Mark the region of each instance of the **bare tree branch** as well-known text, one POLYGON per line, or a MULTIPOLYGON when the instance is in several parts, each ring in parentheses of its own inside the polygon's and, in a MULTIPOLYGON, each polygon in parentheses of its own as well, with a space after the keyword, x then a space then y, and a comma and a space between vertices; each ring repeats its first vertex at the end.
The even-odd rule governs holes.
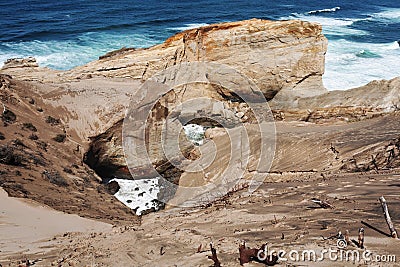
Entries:
POLYGON ((214 265, 212 266, 217 267, 221 267, 221 264, 217 257, 217 253, 215 247, 214 249, 211 241, 210 245, 210 249, 211 249, 212 256, 208 256, 208 259, 210 259, 214 261, 214 265))
POLYGON ((384 197, 382 195, 379 199, 382 206, 382 207, 384 213, 385 219, 388 225, 390 232, 390 234, 392 237, 397 239, 398 237, 398 235, 396 229, 395 229, 389 213, 386 201, 384 197))
POLYGON ((334 209, 334 206, 329 203, 325 201, 323 201, 319 199, 313 198, 311 201, 317 204, 322 208, 326 209, 330 208, 328 209, 334 209))

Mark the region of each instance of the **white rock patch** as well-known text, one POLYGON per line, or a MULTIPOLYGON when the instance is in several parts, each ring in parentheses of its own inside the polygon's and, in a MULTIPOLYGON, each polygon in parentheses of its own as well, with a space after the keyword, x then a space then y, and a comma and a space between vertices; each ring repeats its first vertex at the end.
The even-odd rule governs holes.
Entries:
POLYGON ((204 142, 204 134, 206 129, 203 126, 195 124, 188 124, 184 126, 183 126, 185 133, 188 139, 193 143, 198 146, 202 145, 204 142))
POLYGON ((153 208, 158 211, 159 207, 159 203, 157 199, 158 194, 160 191, 158 183, 159 178, 150 178, 152 179, 135 180, 117 179, 113 179, 110 181, 115 181, 119 184, 120 188, 118 192, 114 195, 117 199, 130 208, 136 211, 136 215, 140 215, 145 211, 149 210, 153 208))

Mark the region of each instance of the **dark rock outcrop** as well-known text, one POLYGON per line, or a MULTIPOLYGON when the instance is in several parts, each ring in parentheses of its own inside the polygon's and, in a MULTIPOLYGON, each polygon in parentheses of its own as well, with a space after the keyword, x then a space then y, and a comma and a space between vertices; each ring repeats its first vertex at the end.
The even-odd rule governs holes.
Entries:
POLYGON ((39 66, 35 58, 31 57, 27 57, 29 58, 16 58, 8 59, 8 60, 4 62, 4 66, 2 67, 3 71, 4 69, 15 68, 32 68, 39 67, 39 66))

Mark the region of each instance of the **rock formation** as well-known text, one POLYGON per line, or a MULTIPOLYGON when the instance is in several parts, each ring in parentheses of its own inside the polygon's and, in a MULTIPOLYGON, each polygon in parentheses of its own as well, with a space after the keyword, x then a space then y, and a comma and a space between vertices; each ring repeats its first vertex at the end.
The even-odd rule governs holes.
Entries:
MULTIPOLYGON (((399 108, 398 100, 399 80, 373 82, 364 87, 344 92, 327 92, 322 83, 322 76, 324 72, 324 57, 327 47, 327 40, 322 34, 321 25, 299 21, 270 21, 253 19, 244 21, 210 25, 185 31, 172 36, 163 43, 146 49, 125 48, 108 53, 95 61, 68 71, 57 71, 39 67, 33 58, 7 61, 0 73, 11 75, 16 80, 23 80, 37 99, 34 109, 39 113, 51 108, 53 114, 57 114, 63 126, 63 132, 74 145, 80 157, 86 152, 85 162, 106 180, 115 176, 129 179, 131 170, 139 177, 149 177, 153 175, 149 170, 153 166, 175 184, 202 184, 204 175, 198 179, 192 174, 184 174, 180 183, 181 172, 175 168, 160 142, 164 124, 175 125, 172 129, 179 132, 182 124, 191 121, 215 126, 224 125, 232 129, 241 123, 251 124, 255 121, 246 102, 227 88, 214 82, 212 73, 207 72, 205 83, 199 84, 174 84, 173 89, 160 95, 143 87, 145 81, 170 67, 175 67, 177 72, 184 72, 185 63, 210 62, 227 66, 246 76, 251 84, 259 88, 272 107, 276 118, 314 122, 339 113, 354 117, 353 112, 369 118, 365 107, 371 108, 372 115, 384 112, 390 102, 391 110, 399 108), (122 133, 124 113, 134 99, 136 105, 130 112, 138 112, 147 109, 147 97, 159 97, 149 113, 147 124, 148 133, 143 136, 135 136, 144 126, 140 125, 128 133, 146 141, 146 147, 137 148, 133 153, 146 151, 150 156, 150 161, 139 156, 130 161, 128 170, 122 145, 122 133), (201 97, 205 98, 194 105, 179 109, 181 104, 201 97), (203 119, 203 113, 219 120, 203 119)), ((291 134, 281 140, 294 146, 282 146, 272 166, 274 172, 290 171, 297 167, 296 171, 306 171, 316 166, 319 171, 328 168, 340 169, 339 163, 311 161, 306 157, 287 161, 291 156, 293 147, 311 147, 304 150, 307 155, 314 149, 313 142, 306 138, 294 142, 291 134)), ((218 168, 228 161, 226 133, 217 130, 207 132, 207 136, 218 144, 222 153, 208 178, 219 175, 218 168)), ((171 160, 177 162, 198 158, 201 153, 188 142, 183 134, 178 141, 182 154, 171 160)), ((257 160, 252 158, 247 169, 248 173, 258 172, 257 160)), ((254 148, 261 145, 254 133, 249 145, 254 148)), ((156 77, 165 85, 174 78, 160 75, 156 77)), ((238 82, 227 74, 222 82, 234 84, 238 82)), ((326 143, 321 142, 320 159, 326 155, 326 143)), ((240 132, 233 129, 235 136, 240 132)))
MULTIPOLYGON (((60 107, 63 111, 62 119, 68 124, 67 131, 75 131, 84 145, 89 137, 103 133, 107 130, 114 131, 112 141, 107 143, 108 148, 98 149, 103 155, 112 160, 112 164, 107 160, 100 160, 96 163, 104 162, 109 166, 124 166, 124 162, 117 162, 124 158, 118 133, 121 129, 122 124, 114 124, 122 119, 130 98, 139 88, 141 83, 158 72, 180 63, 198 61, 215 62, 233 67, 245 75, 258 86, 267 99, 272 99, 277 92, 285 90, 285 95, 299 95, 307 96, 325 93, 321 78, 324 71, 324 56, 327 46, 327 40, 322 34, 320 25, 299 21, 282 21, 278 22, 254 19, 245 21, 211 25, 183 32, 171 37, 162 44, 146 49, 123 49, 109 53, 98 60, 66 72, 56 72, 40 68, 31 69, 27 71, 22 68, 6 68, 2 71, 25 80, 37 80, 42 82, 53 81, 45 86, 39 84, 34 88, 43 96, 46 103, 60 107)), ((208 97, 227 103, 232 96, 229 89, 207 85, 199 86, 188 85, 164 96, 170 111, 179 104, 192 98, 201 96, 208 97)), ((235 112, 241 115, 241 111, 222 104, 220 108, 214 104, 204 102, 204 106, 195 108, 190 112, 186 109, 180 116, 181 120, 199 111, 220 115, 233 125, 245 116, 235 116, 235 112)), ((153 153, 156 162, 164 162, 157 153, 153 153)))
MULTIPOLYGON (((268 100, 281 90, 297 94, 312 95, 325 92, 321 79, 324 69, 324 57, 328 40, 322 35, 320 25, 299 21, 285 21, 277 22, 254 19, 245 21, 212 25, 182 32, 168 39, 165 43, 146 49, 124 49, 110 53, 98 60, 65 72, 56 71, 45 68, 32 68, 35 59, 11 60, 0 72, 9 74, 19 79, 39 82, 34 88, 48 104, 62 108, 65 122, 83 139, 102 133, 123 117, 131 95, 140 87, 140 83, 158 72, 181 62, 200 61, 211 61, 229 65, 246 75, 259 86, 268 100), (302 85, 311 84, 317 91, 309 90, 302 85), (89 97, 93 101, 86 101, 89 97)), ((206 95, 216 98, 215 88, 206 95)))
POLYGON ((361 87, 343 91, 338 90, 336 91, 332 91, 310 98, 299 99, 297 107, 301 109, 321 107, 339 107, 337 106, 346 107, 373 107, 388 111, 400 110, 400 78, 398 77, 390 80, 373 81, 364 86, 361 87))
POLYGON ((269 21, 257 19, 244 21, 211 25, 185 31, 169 38, 165 43, 146 49, 128 50, 124 49, 119 53, 114 53, 81 67, 74 69, 70 74, 80 75, 85 74, 113 77, 126 77, 145 80, 162 70, 179 63, 196 61, 215 62, 226 64, 235 68, 256 82, 267 99, 272 99, 275 94, 281 90, 304 96, 319 94, 325 91, 322 82, 322 75, 324 71, 324 57, 327 47, 327 40, 322 34, 321 25, 300 21, 269 21))
MULTIPOLYGON (((10 196, 27 197, 62 211, 114 223, 123 222, 130 224, 99 234, 68 233, 36 243, 38 248, 49 250, 46 254, 30 247, 23 252, 19 242, 15 242, 16 251, 0 253, 0 264, 19 265, 23 254, 27 263, 39 256, 42 265, 86 266, 93 263, 122 266, 140 265, 165 266, 181 258, 185 259, 184 266, 206 266, 209 262, 200 247, 211 239, 216 242, 215 247, 223 251, 221 261, 228 266, 238 265, 237 239, 248 239, 253 247, 267 237, 273 238, 274 246, 293 249, 315 248, 319 251, 337 242, 327 239, 316 245, 315 236, 324 236, 346 224, 353 233, 359 226, 355 222, 363 220, 379 226, 380 221, 375 202, 382 195, 390 195, 399 184, 400 146, 399 77, 388 81, 374 81, 365 86, 346 91, 326 92, 321 82, 326 44, 319 25, 297 21, 274 22, 254 19, 246 21, 207 26, 179 33, 162 44, 146 49, 125 48, 108 53, 96 61, 69 71, 57 71, 39 67, 33 59, 8 61, 0 73, 1 126, 0 131, 0 185, 10 196), (211 61, 227 65, 249 77, 249 85, 257 84, 273 110, 255 110, 275 117, 276 123, 270 128, 263 128, 268 122, 257 123, 255 114, 250 111, 251 98, 247 103, 220 84, 213 83, 213 72, 203 76, 211 83, 181 84, 162 94, 143 86, 145 80, 172 66, 179 67, 175 73, 184 71, 185 62, 211 61), (174 209, 140 218, 111 195, 124 190, 116 181, 106 184, 112 177, 131 179, 130 170, 135 173, 135 178, 152 177, 151 166, 179 188, 161 193, 171 205, 191 202, 201 206, 195 209, 174 209), (173 134, 181 133, 181 125, 189 121, 213 127, 206 131, 203 145, 195 148, 182 134, 175 140, 181 154, 167 158, 166 154, 176 151, 161 147, 163 125, 167 124, 173 134), (134 146, 128 167, 122 144, 124 135, 144 141, 145 146, 134 146), (328 198, 337 208, 333 211, 309 208, 309 200, 315 198, 328 198), (124 118, 143 112, 147 124, 138 124, 123 132, 124 118), (195 172, 178 170, 174 164, 188 161, 188 169, 202 168, 195 172), (227 185, 233 182, 234 186, 227 188, 217 187, 219 194, 204 185, 227 185), (258 151, 273 144, 264 156, 258 151), (258 182, 256 191, 250 193, 253 181, 258 182), (150 161, 139 156, 144 152, 148 153, 150 161), (153 106, 146 100, 158 98, 153 106), (192 99, 197 99, 196 104, 190 105, 192 99)), ((379 254, 398 253, 397 245, 383 239, 368 246, 379 254)), ((159 84, 166 85, 177 76, 158 75, 159 84)), ((141 201, 145 192, 134 187, 136 200, 141 201)), ((226 75, 223 82, 238 82, 230 75, 226 75)), ((392 207, 399 207, 399 199, 394 197, 392 207)))
POLYGON ((124 221, 129 216, 132 220, 133 213, 112 196, 108 194, 101 184, 101 179, 87 166, 82 163, 82 148, 76 140, 76 134, 69 133, 65 134, 66 125, 59 119, 59 107, 53 107, 45 103, 40 95, 33 92, 30 83, 21 82, 4 75, 0 75, 0 99, 2 106, 0 116, 0 130, 2 138, 0 138, 0 185, 10 196, 28 198, 68 213, 72 213, 91 218, 95 218, 110 222, 124 221), (63 140, 58 142, 54 139, 58 135, 64 136, 63 140))
POLYGON ((1 68, 3 69, 16 68, 32 68, 39 67, 39 66, 35 58, 31 57, 27 57, 29 58, 16 58, 8 59, 5 63, 4 61, 4 66, 1 68))

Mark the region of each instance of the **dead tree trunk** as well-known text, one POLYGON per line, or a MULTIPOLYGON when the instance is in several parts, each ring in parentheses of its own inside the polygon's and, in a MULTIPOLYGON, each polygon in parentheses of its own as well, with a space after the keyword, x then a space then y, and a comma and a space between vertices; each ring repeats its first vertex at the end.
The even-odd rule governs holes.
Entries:
POLYGON ((314 197, 311 201, 319 205, 321 208, 326 209, 334 209, 334 206, 327 202, 328 201, 323 201, 315 198, 314 197))
POLYGON ((359 230, 358 245, 359 248, 364 249, 364 228, 360 228, 359 230))
POLYGON ((347 245, 350 245, 350 243, 349 230, 346 230, 345 233, 344 237, 347 245))
POLYGON ((258 249, 246 248, 245 242, 242 242, 244 243, 239 245, 239 257, 240 265, 243 266, 243 265, 252 261, 256 261, 256 262, 265 264, 267 266, 273 266, 278 263, 277 262, 279 259, 278 255, 275 253, 271 255, 266 255, 266 244, 262 245, 260 249, 258 249))
POLYGON ((253 249, 247 248, 244 240, 242 245, 241 243, 239 246, 239 257, 240 265, 243 266, 243 264, 249 263, 250 262, 254 259, 256 258, 258 250, 257 249, 253 249))
POLYGON ((215 247, 214 249, 212 243, 210 243, 210 247, 212 255, 213 256, 208 256, 208 259, 210 259, 214 261, 214 265, 212 266, 217 267, 221 267, 221 264, 217 257, 217 253, 215 247))
POLYGON ((398 237, 398 235, 396 229, 395 229, 390 216, 389 213, 386 201, 384 197, 383 196, 379 198, 380 202, 381 203, 385 218, 386 221, 390 231, 390 234, 392 237, 397 239, 398 237))
POLYGON ((371 161, 374 167, 375 171, 378 171, 379 169, 378 165, 376 161, 376 160, 378 156, 377 154, 375 157, 372 155, 371 154, 372 160, 373 161, 371 161))

